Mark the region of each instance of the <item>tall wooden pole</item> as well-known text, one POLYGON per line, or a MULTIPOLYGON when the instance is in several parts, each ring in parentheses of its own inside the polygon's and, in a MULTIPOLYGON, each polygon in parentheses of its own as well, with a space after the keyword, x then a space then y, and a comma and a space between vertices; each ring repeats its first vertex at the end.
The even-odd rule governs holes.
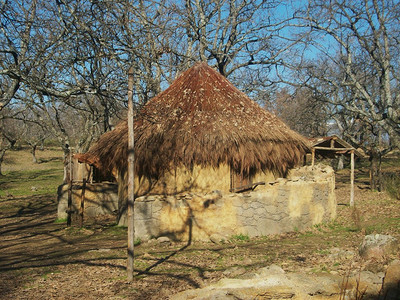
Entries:
POLYGON ((351 176, 350 180, 351 182, 350 199, 350 206, 353 207, 354 205, 354 150, 352 150, 351 153, 351 176))
POLYGON ((72 192, 73 180, 72 175, 73 177, 72 170, 72 158, 71 149, 69 149, 69 153, 67 157, 68 165, 66 166, 67 170, 67 174, 68 190, 68 208, 67 221, 67 225, 68 227, 71 226, 72 222, 72 211, 73 207, 72 200, 72 192))
POLYGON ((127 201, 128 233, 128 242, 127 275, 128 281, 133 281, 134 250, 134 236, 135 232, 134 223, 134 142, 133 101, 133 95, 134 73, 133 66, 131 66, 128 71, 128 197, 127 201))

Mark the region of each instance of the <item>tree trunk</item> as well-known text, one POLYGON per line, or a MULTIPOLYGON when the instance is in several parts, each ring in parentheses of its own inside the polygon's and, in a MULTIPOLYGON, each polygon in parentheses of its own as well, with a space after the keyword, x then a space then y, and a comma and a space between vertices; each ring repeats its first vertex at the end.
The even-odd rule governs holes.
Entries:
POLYGON ((338 159, 337 170, 342 170, 344 167, 344 156, 342 155, 340 155, 338 159))
POLYGON ((70 151, 69 146, 65 146, 64 148, 63 146, 64 164, 64 174, 63 183, 69 183, 72 178, 71 173, 70 151))
POLYGON ((382 185, 381 164, 381 154, 377 151, 376 150, 372 150, 369 155, 370 165, 370 186, 371 190, 376 190, 381 191, 382 189, 382 185))
POLYGON ((0 176, 4 176, 4 174, 2 172, 2 165, 4 158, 4 154, 5 156, 6 149, 2 149, 1 151, 0 149, 0 176))
POLYGON ((32 162, 34 163, 38 163, 38 161, 36 155, 36 151, 37 145, 31 145, 31 152, 30 150, 32 157, 32 162))
POLYGON ((44 151, 44 143, 45 139, 42 139, 40 142, 40 151, 44 151))

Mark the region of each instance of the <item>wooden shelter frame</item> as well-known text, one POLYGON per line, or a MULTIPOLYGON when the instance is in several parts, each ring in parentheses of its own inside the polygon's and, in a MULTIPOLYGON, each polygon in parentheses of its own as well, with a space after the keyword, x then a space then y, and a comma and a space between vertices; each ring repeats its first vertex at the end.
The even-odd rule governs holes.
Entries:
POLYGON ((348 143, 343 140, 335 135, 333 135, 328 137, 324 137, 313 140, 312 144, 311 163, 312 167, 314 167, 316 153, 322 156, 326 156, 326 153, 332 153, 336 156, 337 155, 350 155, 351 164, 350 183, 351 186, 350 191, 350 203, 349 201, 350 206, 354 206, 354 177, 355 159, 355 155, 362 157, 363 155, 348 143))
POLYGON ((76 175, 74 169, 74 165, 79 161, 73 157, 74 153, 74 149, 69 147, 69 153, 66 159, 66 172, 67 170, 65 181, 68 185, 68 190, 67 201, 68 205, 67 210, 67 225, 68 227, 72 225, 72 215, 75 215, 75 221, 79 221, 79 227, 83 227, 84 220, 85 200, 86 185, 88 183, 93 184, 93 171, 94 167, 90 165, 87 174, 80 180, 75 178, 76 175), (79 200, 77 211, 73 208, 72 201, 72 194, 73 186, 77 183, 82 183, 80 201, 79 200))

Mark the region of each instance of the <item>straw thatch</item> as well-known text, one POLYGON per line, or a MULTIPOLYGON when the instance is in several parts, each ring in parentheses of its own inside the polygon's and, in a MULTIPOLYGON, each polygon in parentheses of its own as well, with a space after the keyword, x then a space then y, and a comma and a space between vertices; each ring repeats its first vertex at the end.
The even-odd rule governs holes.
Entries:
MULTIPOLYGON (((226 78, 204 63, 199 63, 180 75, 169 88, 149 101, 138 114, 135 121, 135 169, 137 175, 158 178, 167 171, 183 166, 191 169, 194 165, 218 167, 222 164, 227 164, 240 173, 251 174, 262 171, 271 171, 282 176, 291 168, 297 164, 308 149, 307 142, 303 137, 291 130, 278 118, 265 110, 232 85, 226 78)), ((124 168, 127 164, 127 120, 119 124, 113 131, 105 133, 88 153, 78 156, 79 160, 93 164, 100 169, 108 170, 124 168)))

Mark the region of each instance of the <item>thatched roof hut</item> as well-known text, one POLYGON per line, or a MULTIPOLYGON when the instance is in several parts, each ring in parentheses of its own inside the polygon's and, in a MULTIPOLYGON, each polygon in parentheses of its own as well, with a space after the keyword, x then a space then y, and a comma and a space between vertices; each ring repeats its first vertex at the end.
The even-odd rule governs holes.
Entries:
MULTIPOLYGON (((251 175, 256 173, 269 171, 277 175, 284 175, 301 160, 308 149, 307 140, 292 130, 274 115, 262 108, 234 86, 223 76, 205 63, 198 63, 179 76, 170 87, 149 101, 141 110, 137 116, 134 124, 135 142, 135 172, 139 177, 146 176, 157 179, 169 171, 183 167, 191 170, 196 166, 217 168, 221 165, 227 165, 238 173, 251 175)), ((123 121, 112 131, 105 133, 87 153, 78 157, 80 161, 90 163, 102 170, 123 169, 127 166, 127 121, 123 121)))

